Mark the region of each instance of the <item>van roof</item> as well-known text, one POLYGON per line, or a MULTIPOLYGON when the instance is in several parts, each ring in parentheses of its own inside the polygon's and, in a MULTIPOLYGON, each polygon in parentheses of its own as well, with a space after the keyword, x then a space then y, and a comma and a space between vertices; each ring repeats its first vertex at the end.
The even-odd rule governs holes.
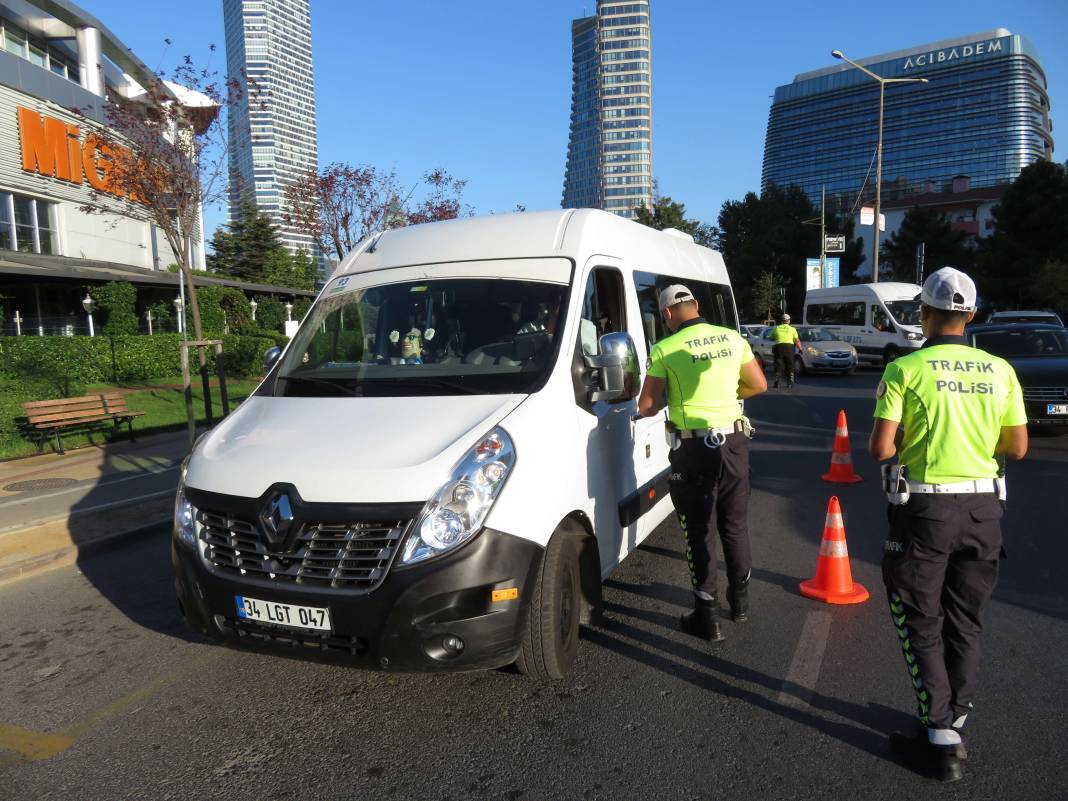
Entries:
POLYGON ((921 287, 916 284, 901 282, 880 282, 876 283, 853 284, 830 288, 811 289, 806 292, 806 303, 810 300, 818 300, 833 297, 849 295, 873 295, 883 300, 913 299, 921 293, 921 287))
POLYGON ((595 255, 626 259, 636 266, 648 265, 649 270, 683 278, 690 277, 727 284, 729 280, 722 256, 717 252, 694 243, 691 237, 678 231, 659 231, 607 212, 591 209, 568 209, 482 216, 416 225, 373 234, 361 242, 338 266, 334 276, 413 265, 522 258, 567 257, 581 265, 595 255))

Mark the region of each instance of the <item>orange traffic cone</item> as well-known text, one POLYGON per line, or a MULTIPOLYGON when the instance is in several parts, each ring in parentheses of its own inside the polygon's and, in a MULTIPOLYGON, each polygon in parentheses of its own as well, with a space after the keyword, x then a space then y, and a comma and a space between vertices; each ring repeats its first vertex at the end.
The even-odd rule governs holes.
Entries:
POLYGON ((834 483, 856 483, 864 480, 853 469, 846 417, 844 410, 840 410, 838 418, 829 473, 822 475, 823 480, 834 483))
POLYGON ((843 521, 839 501, 836 496, 832 496, 829 501, 815 578, 800 583, 800 592, 804 596, 834 604, 851 604, 866 601, 869 597, 868 590, 858 583, 853 582, 848 555, 843 521))

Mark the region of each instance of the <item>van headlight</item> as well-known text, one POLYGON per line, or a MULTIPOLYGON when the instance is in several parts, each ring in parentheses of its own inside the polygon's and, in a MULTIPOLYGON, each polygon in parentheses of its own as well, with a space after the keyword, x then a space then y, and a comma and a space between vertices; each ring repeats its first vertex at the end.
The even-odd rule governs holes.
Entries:
POLYGON ((191 548, 196 548, 197 537, 196 528, 196 509, 187 498, 184 492, 187 458, 181 465, 179 482, 175 500, 174 517, 174 533, 179 542, 191 548))
POLYGON ((504 484, 515 462, 515 453, 511 439, 503 429, 495 428, 478 442, 454 467, 451 477, 425 506, 408 535, 400 560, 400 565, 409 565, 440 555, 465 543, 476 535, 504 484))
POLYGON ((904 332, 906 340, 911 341, 920 341, 924 339, 924 335, 920 332, 904 332))

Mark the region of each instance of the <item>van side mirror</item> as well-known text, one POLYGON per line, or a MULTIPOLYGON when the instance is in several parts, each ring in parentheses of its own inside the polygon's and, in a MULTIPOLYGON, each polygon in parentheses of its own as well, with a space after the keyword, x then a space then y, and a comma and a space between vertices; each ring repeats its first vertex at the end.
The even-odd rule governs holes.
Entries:
POLYGON ((636 397, 640 390, 640 374, 638 358, 634 343, 629 334, 621 332, 606 334, 600 337, 597 356, 584 355, 586 366, 596 371, 594 378, 594 388, 588 392, 589 401, 593 402, 601 400, 611 402, 630 400, 636 397))
POLYGON ((281 348, 277 346, 274 346, 265 351, 263 358, 263 368, 265 373, 270 372, 271 369, 278 360, 282 352, 281 348))

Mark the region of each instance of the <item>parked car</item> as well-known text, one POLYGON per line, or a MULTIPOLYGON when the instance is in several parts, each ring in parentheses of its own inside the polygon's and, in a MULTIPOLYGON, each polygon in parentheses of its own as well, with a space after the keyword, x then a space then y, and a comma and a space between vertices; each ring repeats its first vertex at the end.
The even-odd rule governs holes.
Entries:
POLYGON ((756 332, 751 334, 749 341, 754 354, 765 369, 772 369, 774 364, 773 347, 774 344, 771 338, 771 334, 772 326, 760 326, 756 332))
POLYGON ((1029 423, 1036 426, 1047 426, 1068 429, 1068 329, 1054 325, 1027 323, 973 325, 966 328, 966 335, 973 346, 1006 359, 1013 367, 1021 384, 1029 423))
POLYGON ((986 322, 991 324, 995 323, 1002 324, 1037 323, 1064 326, 1063 320, 1054 312, 1047 310, 1013 310, 1009 311, 997 311, 990 314, 986 322))
POLYGON ((798 326, 797 330, 802 346, 800 354, 795 356, 795 373, 816 372, 828 372, 853 373, 858 365, 858 354, 854 346, 836 336, 826 328, 813 326, 798 326))

